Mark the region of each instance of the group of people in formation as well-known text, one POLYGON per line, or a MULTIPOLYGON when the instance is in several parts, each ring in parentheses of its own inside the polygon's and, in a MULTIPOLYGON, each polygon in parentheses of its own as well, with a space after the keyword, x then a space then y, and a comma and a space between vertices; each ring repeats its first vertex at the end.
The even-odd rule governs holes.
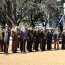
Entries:
POLYGON ((54 40, 54 48, 55 50, 59 50, 59 41, 61 36, 62 43, 61 44, 61 48, 64 49, 65 49, 65 28, 62 33, 59 28, 60 27, 57 27, 53 30, 55 31, 49 30, 38 30, 36 31, 31 28, 33 27, 31 27, 28 29, 26 25, 27 24, 22 24, 21 27, 21 29, 18 28, 18 26, 13 27, 15 28, 10 29, 8 25, 6 23, 4 30, 1 26, 0 31, 0 51, 6 53, 4 54, 8 54, 8 50, 9 46, 10 37, 12 37, 12 46, 11 47, 12 53, 17 53, 17 49, 19 48, 21 52, 25 52, 24 53, 28 51, 28 52, 32 52, 34 49, 34 51, 38 51, 41 50, 39 51, 51 50, 52 48, 52 40, 54 40), (47 48, 46 46, 47 43, 47 48))

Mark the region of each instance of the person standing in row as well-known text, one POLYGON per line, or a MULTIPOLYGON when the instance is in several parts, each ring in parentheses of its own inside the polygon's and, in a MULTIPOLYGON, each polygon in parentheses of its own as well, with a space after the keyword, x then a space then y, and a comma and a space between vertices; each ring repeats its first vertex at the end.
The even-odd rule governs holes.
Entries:
POLYGON ((39 37, 40 49, 42 51, 44 51, 43 48, 44 43, 42 42, 44 41, 43 38, 43 32, 44 31, 40 30, 39 37))
POLYGON ((62 49, 65 49, 65 28, 62 33, 62 49))
POLYGON ((20 48, 21 52, 25 52, 25 48, 26 42, 28 38, 28 30, 26 26, 26 24, 23 24, 21 28, 20 37, 20 48))
POLYGON ((33 50, 35 50, 35 46, 36 38, 36 31, 33 31, 33 50))
POLYGON ((47 37, 47 31, 45 29, 43 32, 43 51, 47 50, 46 49, 46 45, 47 37))
POLYGON ((60 31, 59 27, 56 27, 54 31, 54 49, 57 50, 55 49, 59 50, 59 45, 60 35, 60 31), (57 49, 56 47, 57 44, 57 49))
POLYGON ((40 43, 40 50, 42 50, 42 37, 41 30, 39 30, 37 35, 38 39, 38 48, 40 43))
POLYGON ((39 51, 38 47, 39 45, 39 36, 38 38, 39 34, 37 30, 36 32, 36 36, 35 45, 35 51, 39 51))
POLYGON ((3 42, 4 44, 3 35, 3 27, 1 27, 0 30, 0 51, 3 52, 3 42))
POLYGON ((18 35, 18 27, 16 25, 14 30, 12 30, 12 51, 13 53, 17 53, 18 43, 19 39, 18 38, 19 33, 18 35))
POLYGON ((28 35, 27 46, 27 50, 30 52, 32 52, 32 48, 33 40, 33 31, 31 26, 30 29, 28 31, 28 35))
POLYGON ((51 50, 52 38, 51 30, 49 30, 47 34, 47 50, 51 50))
POLYGON ((4 53, 6 53, 7 55, 8 51, 9 44, 10 36, 11 32, 7 24, 5 25, 4 34, 4 53))

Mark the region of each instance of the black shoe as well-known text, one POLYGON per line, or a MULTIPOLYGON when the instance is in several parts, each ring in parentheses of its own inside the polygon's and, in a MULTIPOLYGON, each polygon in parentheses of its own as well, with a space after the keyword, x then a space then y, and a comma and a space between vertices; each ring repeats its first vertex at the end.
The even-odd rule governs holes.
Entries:
POLYGON ((59 50, 58 48, 57 50, 59 50))
POLYGON ((27 51, 30 52, 32 52, 32 50, 27 51))
POLYGON ((23 54, 27 53, 23 51, 22 54, 23 54))
POLYGON ((16 53, 18 52, 14 52, 12 53, 16 53))
POLYGON ((5 55, 8 55, 8 53, 4 52, 5 55))

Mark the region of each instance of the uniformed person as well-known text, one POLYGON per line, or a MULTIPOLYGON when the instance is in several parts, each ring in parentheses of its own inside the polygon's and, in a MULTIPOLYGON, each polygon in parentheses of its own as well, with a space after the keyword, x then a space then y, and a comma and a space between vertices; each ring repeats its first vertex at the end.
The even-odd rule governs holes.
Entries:
POLYGON ((45 29, 43 32, 43 48, 42 46, 43 50, 44 52, 46 49, 46 45, 47 37, 47 33, 45 29))
POLYGON ((35 46, 35 51, 39 51, 38 46, 39 46, 39 42, 38 31, 36 31, 36 35, 35 46))
POLYGON ((33 31, 33 50, 35 50, 35 46, 36 36, 36 31, 33 31))
POLYGON ((3 28, 1 26, 0 31, 0 51, 3 52, 3 42, 4 44, 3 35, 3 28))
POLYGON ((42 43, 42 37, 41 30, 39 30, 38 33, 38 48, 40 44, 40 49, 41 51, 42 43))
POLYGON ((62 49, 65 49, 65 28, 62 33, 62 49))
POLYGON ((56 27, 54 31, 54 49, 57 50, 55 49, 59 50, 59 45, 60 35, 60 31, 59 27, 56 27), (57 44, 57 49, 56 47, 57 44))
POLYGON ((43 31, 41 29, 40 36, 40 50, 43 51, 44 51, 44 38, 43 31))
POLYGON ((37 43, 38 45, 37 45, 39 49, 39 45, 40 45, 40 50, 43 51, 43 47, 42 49, 43 43, 43 32, 40 30, 39 29, 37 36, 37 43))
POLYGON ((30 52, 32 52, 32 48, 33 40, 33 31, 31 26, 28 31, 28 35, 27 46, 27 50, 30 52))
POLYGON ((18 48, 20 48, 20 29, 18 27, 18 48))
POLYGON ((19 33, 18 35, 18 27, 16 25, 14 30, 12 30, 12 51, 13 53, 17 53, 18 43, 19 39, 18 38, 19 33))
POLYGON ((49 30, 47 34, 47 50, 51 50, 52 38, 51 30, 49 30))

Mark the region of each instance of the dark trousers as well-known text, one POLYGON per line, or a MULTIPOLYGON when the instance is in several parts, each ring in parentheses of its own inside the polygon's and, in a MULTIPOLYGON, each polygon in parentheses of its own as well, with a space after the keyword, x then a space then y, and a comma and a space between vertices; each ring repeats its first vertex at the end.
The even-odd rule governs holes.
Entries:
POLYGON ((38 40, 38 46, 40 43, 40 49, 42 52, 42 47, 43 43, 42 42, 42 38, 40 36, 38 40))
POLYGON ((36 39, 33 38, 32 43, 33 41, 32 47, 33 45, 33 50, 35 50, 35 43, 36 39))
POLYGON ((2 40, 1 49, 2 53, 3 51, 4 42, 2 40))
POLYGON ((27 49, 30 53, 32 50, 32 39, 28 39, 27 42, 27 49))
POLYGON ((4 53, 8 53, 8 44, 6 43, 4 43, 4 53))
POLYGON ((65 39, 62 39, 62 49, 65 49, 65 39))
POLYGON ((15 53, 17 52, 18 42, 17 40, 12 40, 12 52, 15 53))
POLYGON ((52 41, 51 40, 47 40, 47 50, 51 50, 51 45, 52 41))
POLYGON ((38 51, 39 42, 38 38, 35 42, 35 51, 38 51))
POLYGON ((42 50, 45 51, 46 43, 46 39, 43 39, 42 41, 43 45, 42 46, 42 50))
POLYGON ((22 53, 23 47, 23 39, 21 39, 20 42, 20 49, 22 53))
POLYGON ((47 41, 41 38, 40 38, 36 40, 35 43, 35 51, 38 51, 38 47, 40 43, 40 50, 43 51, 45 50, 46 42, 47 41))
POLYGON ((26 40, 23 40, 23 38, 20 42, 20 47, 21 53, 22 51, 25 52, 25 48, 26 40))
POLYGON ((43 51, 45 50, 45 43, 43 41, 45 40, 41 39, 40 42, 40 50, 43 51))
POLYGON ((3 45, 4 41, 2 40, 0 40, 0 49, 2 53, 3 51, 3 45))
POLYGON ((20 38, 18 38, 18 47, 19 49, 20 42, 20 38))
POLYGON ((9 39, 4 39, 4 53, 8 53, 9 41, 9 39))

